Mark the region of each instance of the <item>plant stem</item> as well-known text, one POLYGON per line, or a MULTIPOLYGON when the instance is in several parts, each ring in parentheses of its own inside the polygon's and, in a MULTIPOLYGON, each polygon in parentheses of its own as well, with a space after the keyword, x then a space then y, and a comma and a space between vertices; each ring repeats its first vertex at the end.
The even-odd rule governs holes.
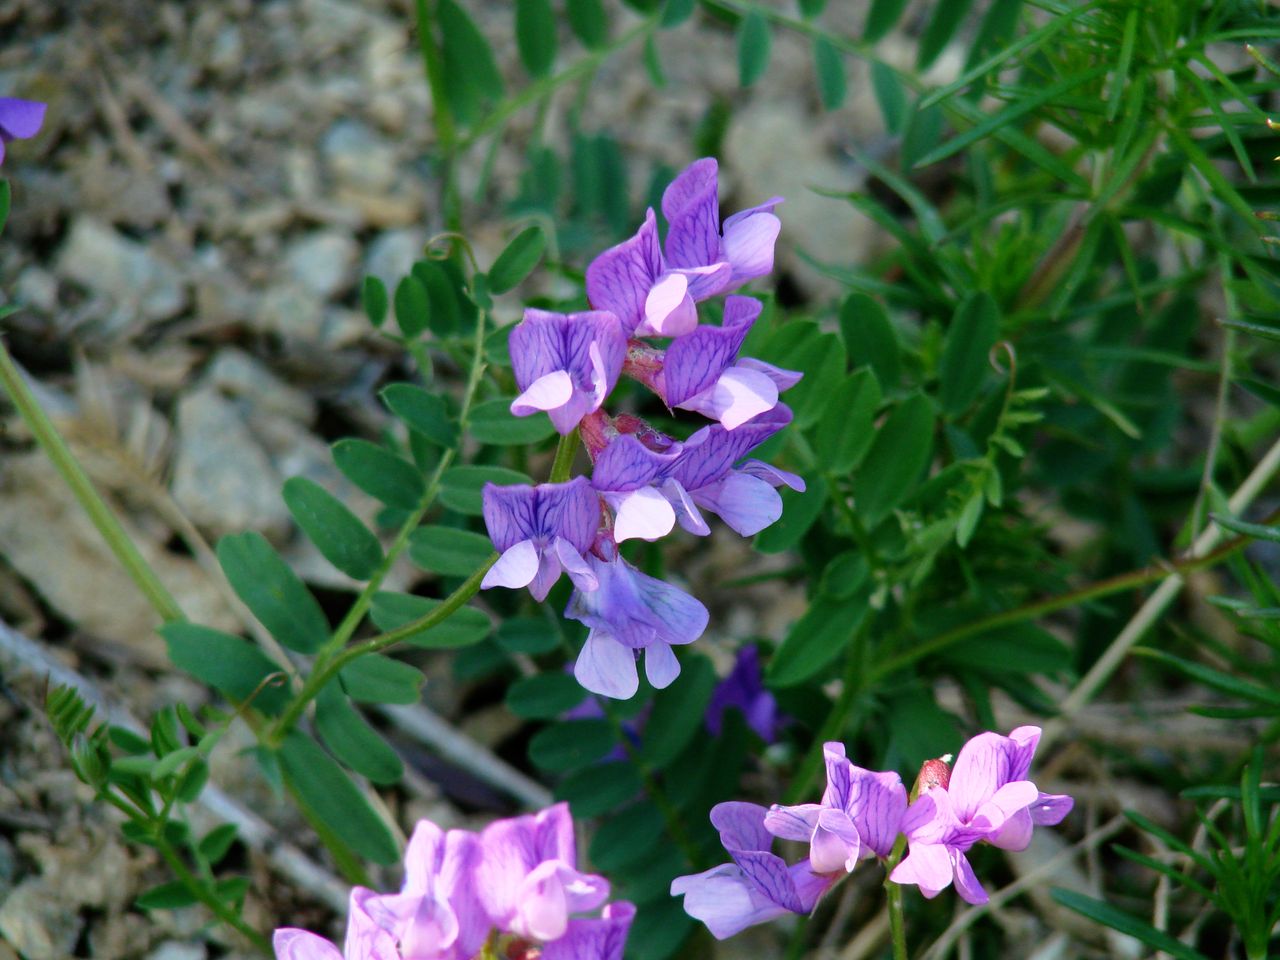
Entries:
POLYGON ((558 443, 548 482, 553 483, 567 482, 571 471, 573 462, 579 443, 579 430, 575 427, 569 434, 561 436, 558 443))
POLYGON ((114 555, 156 611, 165 622, 182 621, 185 617, 179 605, 140 552, 116 515, 101 496, 27 385, 4 344, 0 340, 0 381, 23 419, 114 555))
POLYGON ((889 880, 891 873, 901 860, 906 844, 906 837, 900 833, 885 864, 886 875, 884 884, 887 898, 887 906, 894 960, 907 960, 908 954, 906 945, 904 904, 902 886, 889 880))
POLYGON ((272 955, 271 945, 263 935, 249 925, 205 884, 189 870, 158 829, 155 838, 157 848, 170 868, 184 886, 220 920, 237 931, 252 943, 261 953, 272 955))

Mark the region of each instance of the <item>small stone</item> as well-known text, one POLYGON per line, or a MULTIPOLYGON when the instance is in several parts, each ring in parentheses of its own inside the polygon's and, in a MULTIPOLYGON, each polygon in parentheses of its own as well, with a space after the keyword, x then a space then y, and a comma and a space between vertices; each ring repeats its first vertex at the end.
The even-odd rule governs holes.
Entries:
POLYGON ((76 911, 58 898, 41 879, 31 879, 24 882, 12 891, 0 907, 0 938, 8 942, 25 960, 64 960, 71 955, 80 934, 82 922, 76 911))
POLYGON ((392 145, 379 137, 361 122, 343 119, 334 124, 324 137, 321 147, 330 171, 339 182, 362 191, 385 193, 391 190, 397 174, 396 151, 392 145))
POLYGON ((145 245, 127 239, 109 226, 87 216, 81 216, 74 221, 68 238, 58 256, 57 272, 112 300, 117 309, 106 325, 119 330, 136 324, 138 313, 147 320, 163 320, 176 316, 187 304, 188 298, 182 275, 172 264, 151 252, 145 245))
POLYGON ((315 417, 314 402, 305 394, 291 387, 272 373, 267 367, 251 356, 236 348, 224 348, 217 353, 205 372, 206 380, 230 397, 240 399, 258 409, 281 415, 297 422, 308 423, 315 417))
POLYGON ((176 941, 166 941, 147 955, 147 960, 207 960, 207 950, 204 945, 196 943, 183 943, 176 941))
POLYGON ((286 339, 300 339, 314 342, 319 340, 323 332, 325 323, 323 307, 320 301, 312 294, 293 285, 284 285, 267 291, 254 318, 257 325, 265 332, 274 333, 286 339))
POLYGON ((177 415, 178 440, 171 493, 195 522, 218 535, 250 529, 262 532, 280 532, 289 528, 289 515, 280 497, 281 477, 242 419, 239 409, 210 386, 203 386, 179 400, 177 415))
POLYGON ((57 282, 52 274, 38 266, 32 265, 22 270, 17 279, 15 291, 17 302, 33 307, 46 313, 53 313, 57 305, 57 282))
POLYGON ((343 291, 350 285, 358 254, 358 248, 354 240, 344 232, 328 230, 313 233, 291 244, 285 254, 285 267, 288 275, 304 289, 323 299, 328 299, 343 291))
POLYGON ((396 284, 408 274, 414 262, 422 256, 426 237, 422 231, 411 229, 387 230, 379 234, 369 246, 364 268, 365 273, 376 277, 382 281, 389 292, 394 291, 396 284))

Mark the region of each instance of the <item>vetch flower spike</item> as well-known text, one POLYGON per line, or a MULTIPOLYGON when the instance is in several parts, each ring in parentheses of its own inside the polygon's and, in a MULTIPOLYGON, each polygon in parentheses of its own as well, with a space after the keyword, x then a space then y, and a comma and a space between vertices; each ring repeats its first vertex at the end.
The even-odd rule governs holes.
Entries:
POLYGON ((583 557, 592 546, 600 520, 599 500, 586 477, 578 477, 565 483, 556 484, 501 486, 486 484, 483 490, 483 514, 490 537, 501 556, 484 577, 481 586, 528 587, 535 598, 541 602, 564 570, 580 590, 590 591, 596 589, 596 579, 583 557))
POLYGON ((989 897, 969 865, 966 852, 982 840, 1007 850, 1022 850, 1029 844, 1034 825, 1057 825, 1074 806, 1070 796, 1043 794, 1027 777, 1041 730, 1036 726, 1015 728, 1008 737, 988 732, 974 737, 963 746, 945 786, 939 782, 923 790, 903 817, 902 830, 909 842, 909 854, 895 869, 889 878, 897 883, 918 885, 925 898, 934 897, 954 881, 959 895, 970 904, 984 904, 989 897))
POLYGON ((694 642, 704 631, 710 617, 704 605, 673 585, 643 574, 620 557, 605 561, 592 554, 587 559, 600 587, 592 592, 575 591, 564 614, 587 625, 591 629, 573 670, 582 686, 593 693, 618 699, 630 698, 638 690, 638 674, 635 661, 638 652, 644 649, 646 674, 653 687, 666 688, 678 675, 681 667, 670 646, 694 642))
POLYGON ((47 107, 45 103, 25 99, 0 97, 0 164, 4 161, 6 144, 16 139, 28 139, 35 136, 43 123, 47 107))
POLYGON ((529 309, 510 334, 509 346, 515 378, 521 392, 510 405, 515 416, 526 416, 545 410, 560 434, 567 436, 585 415, 598 409, 617 382, 626 352, 626 339, 619 320, 611 313, 600 311, 565 314, 529 309))

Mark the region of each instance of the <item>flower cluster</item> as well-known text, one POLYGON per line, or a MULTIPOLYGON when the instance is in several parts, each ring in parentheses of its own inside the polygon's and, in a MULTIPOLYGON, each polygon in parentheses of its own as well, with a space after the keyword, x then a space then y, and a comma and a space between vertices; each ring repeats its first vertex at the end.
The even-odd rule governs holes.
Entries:
POLYGON ((383 895, 362 887, 352 889, 344 951, 319 936, 298 928, 280 928, 273 937, 278 960, 447 960, 467 960, 480 955, 513 960, 536 956, 544 960, 620 960, 635 908, 627 902, 606 903, 610 887, 602 877, 578 872, 572 819, 563 802, 535 814, 495 821, 478 834, 463 830, 443 831, 428 820, 419 821, 406 850, 404 883, 399 893, 383 895))
POLYGON ((710 813, 732 862, 698 874, 676 878, 671 885, 672 896, 684 895, 684 909, 722 939, 788 912, 809 913, 830 888, 865 858, 889 859, 900 834, 905 835, 909 855, 890 869, 891 882, 916 885, 930 899, 954 881, 959 895, 970 904, 986 903, 987 895, 964 854, 982 840, 1007 850, 1022 850, 1029 844, 1033 825, 1057 825, 1073 807, 1070 796, 1043 794, 1027 777, 1041 729, 1024 725, 1006 737, 988 732, 972 738, 962 749, 953 769, 942 759, 924 764, 912 803, 898 774, 868 771, 851 764, 841 743, 825 744, 827 787, 820 803, 766 808, 743 802, 720 803, 710 813), (809 857, 791 866, 770 850, 774 838, 809 843, 809 857))
POLYGON ((500 556, 481 586, 527 587, 541 601, 563 571, 576 587, 565 614, 590 628, 574 674, 589 691, 615 698, 630 698, 638 688, 637 656, 643 650, 646 674, 653 687, 667 687, 680 672, 672 646, 694 642, 707 626, 708 614, 703 604, 676 587, 639 572, 619 555, 618 545, 629 539, 657 540, 679 526, 698 536, 711 532, 703 512, 715 513, 742 536, 751 536, 781 517, 780 485, 803 491, 801 478, 746 456, 791 421, 791 413, 778 397, 802 376, 738 354, 763 305, 749 296, 727 295, 719 325, 700 324, 696 303, 727 293, 770 271, 780 223, 772 211, 780 197, 719 221, 716 162, 706 158, 690 165, 667 188, 661 202, 669 233, 661 245, 652 209, 635 236, 598 256, 586 270, 586 290, 592 310, 568 315, 529 308, 510 334, 510 352, 519 393, 510 408, 518 417, 545 411, 562 436, 578 429, 593 464, 591 477, 534 486, 485 487, 483 517, 500 556), (670 409, 692 410, 713 421, 679 441, 630 414, 607 415, 602 405, 624 373, 649 389, 670 409))

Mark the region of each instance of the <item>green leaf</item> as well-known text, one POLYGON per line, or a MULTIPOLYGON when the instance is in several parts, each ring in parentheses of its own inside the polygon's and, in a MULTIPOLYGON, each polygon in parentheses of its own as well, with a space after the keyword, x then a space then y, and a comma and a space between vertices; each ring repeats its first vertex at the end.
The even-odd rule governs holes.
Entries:
POLYGON ((199 855, 211 866, 216 866, 229 852, 237 837, 237 828, 235 824, 227 823, 218 826, 212 829, 199 841, 197 848, 199 855))
POLYGON ((890 390, 898 384, 901 376, 901 346, 889 315, 879 301, 863 293, 852 293, 842 303, 839 315, 839 325, 850 363, 855 367, 870 364, 881 386, 890 390))
POLYGON ((143 910, 176 909, 192 905, 200 901, 181 881, 170 881, 150 888, 139 895, 135 901, 135 906, 143 910))
POLYGON ((295 730, 289 734, 277 755, 285 778, 291 784, 294 793, 307 810, 355 852, 366 859, 387 866, 400 860, 399 846, 387 826, 342 768, 313 740, 302 732, 295 730))
POLYGON ((870 75, 873 92, 885 123, 886 128, 890 134, 900 134, 908 115, 909 107, 906 91, 896 71, 890 66, 880 61, 871 64, 870 75))
POLYGON ((419 700, 425 679, 421 671, 407 663, 379 654, 366 654, 351 662, 340 671, 339 676, 346 694, 357 702, 387 704, 412 704, 419 700))
POLYGON ((360 489, 386 504, 404 510, 417 510, 425 492, 425 487, 421 474, 414 465, 386 449, 363 439, 350 438, 339 441, 332 446, 332 453, 338 469, 360 489))
POLYGON ((1049 892, 1055 901, 1103 926, 1114 929, 1181 960, 1208 960, 1204 955, 1177 939, 1155 928, 1141 919, 1131 916, 1108 903, 1077 892, 1053 886, 1049 892))
POLYGON ((944 0, 935 4, 933 14, 919 42, 917 57, 917 71, 924 72, 929 68, 949 43, 957 29, 972 5, 973 0, 944 0))
POLYGON ((820 476, 805 477, 806 489, 802 494, 785 487, 781 492, 783 507, 782 517, 757 535, 754 542, 755 548, 764 553, 777 553, 794 547, 814 523, 826 502, 827 484, 820 476))
POLYGON ((394 383, 383 389, 379 395, 390 411, 408 426, 439 446, 450 449, 457 444, 458 429, 450 414, 444 397, 409 383, 394 383))
POLYGON ((396 287, 394 295, 394 308, 397 324, 405 338, 415 339, 427 329, 430 315, 430 305, 427 289, 417 277, 411 274, 401 279, 396 287))
POLYGON ((553 719, 577 706, 586 697, 586 692, 572 674, 552 671, 522 678, 508 688, 506 699, 507 708, 515 715, 531 719, 553 719))
POLYGON ((610 873, 618 871, 651 855, 665 833, 666 823, 660 811, 651 803, 642 801, 628 807, 599 825, 590 843, 590 861, 595 868, 610 873))
POLYGON ((495 549, 487 536, 463 529, 435 526, 426 526, 414 530, 409 539, 409 556, 414 564, 427 571, 454 576, 468 577, 487 560, 495 549))
POLYGON ((703 728, 706 709, 717 682, 715 671, 709 659, 698 654, 690 654, 682 659, 680 674, 662 696, 655 699, 653 710, 644 728, 643 742, 639 758, 650 770, 660 770, 674 760, 703 728))
POLYGON ((848 376, 831 394, 826 414, 820 422, 813 440, 814 451, 822 468, 838 476, 847 474, 854 470, 869 448, 875 435, 874 419, 882 398, 880 387, 875 375, 869 368, 863 368, 848 376))
POLYGON ((541 228, 535 225, 525 229, 513 239, 495 261, 489 272, 489 283, 491 292, 495 294, 503 294, 514 288, 531 273, 543 256, 546 246, 546 238, 541 228))
POLYGON ((11 206, 11 189, 8 180, 0 180, 0 234, 2 234, 7 221, 11 206))
POLYGON ((382 280, 375 276, 365 276, 361 288, 361 298, 362 306, 373 327, 379 328, 384 322, 387 315, 389 306, 386 288, 382 280))
POLYGON ((302 581, 280 557, 262 535, 254 531, 224 536, 217 544, 216 554, 223 571, 238 596, 275 639, 289 649, 310 654, 319 648, 329 636, 330 626, 318 602, 302 581))
POLYGON ((786 393, 786 402, 793 410, 795 427, 807 430, 828 412, 830 394, 843 379, 846 369, 846 356, 843 342, 835 333, 819 333, 808 337, 785 355, 782 364, 785 368, 804 372, 804 378, 786 393))
POLYGON ((610 752, 614 745, 613 729, 604 719, 582 719, 555 723, 537 732, 529 741, 529 756, 532 763, 538 767, 549 772, 567 772, 578 769, 600 759, 610 752))
POLYGON ((1032 624, 1021 624, 985 632, 979 636, 966 639, 964 643, 943 651, 937 656, 958 668, 976 668, 995 673, 1030 674, 1052 674, 1071 669, 1073 661, 1070 649, 1050 633, 1032 624))
POLYGON ((798 0, 798 5, 802 16, 806 19, 811 19, 821 15, 826 5, 827 0, 798 0))
POLYGON ((766 676, 769 685, 782 687, 796 685, 813 677, 829 665, 844 651, 863 621, 869 609, 868 592, 861 588, 852 598, 845 600, 816 599, 803 616, 794 623, 769 664, 766 676))
POLYGON ((486 466, 461 466, 448 469, 442 476, 439 497, 441 503, 460 513, 477 516, 483 513, 482 491, 486 482, 501 486, 533 483, 527 475, 507 468, 486 466))
POLYGON ((284 680, 282 669, 259 649, 242 638, 206 627, 185 622, 173 622, 160 627, 158 631, 165 640, 170 658, 174 665, 238 703, 242 703, 254 694, 253 707, 266 714, 277 714, 283 709, 289 698, 286 684, 262 684, 267 677, 277 675, 284 680))
POLYGON ((608 23, 603 5, 600 0, 567 0, 566 11, 570 28, 588 49, 598 49, 608 43, 608 23))
POLYGON ((516 5, 515 21, 517 45, 522 62, 529 74, 535 78, 545 76, 554 64, 557 45, 556 19, 549 0, 517 0, 516 5))
POLYGON ((425 287, 429 300, 429 326, 441 338, 455 335, 468 327, 474 318, 476 307, 465 294, 466 282, 459 268, 451 261, 430 259, 416 261, 411 272, 425 287))
POLYGON ((572 773, 557 786, 555 793, 556 799, 570 802, 573 817, 582 818, 600 816, 628 802, 644 792, 644 783, 640 773, 630 761, 611 761, 594 764, 572 773))
POLYGON ((939 369, 940 380, 939 401, 944 412, 953 417, 964 411, 976 398, 984 377, 990 369, 989 354, 999 335, 999 308, 989 294, 978 292, 969 295, 958 307, 948 330, 939 369))
POLYGON ((1280 526, 1274 526, 1251 523, 1237 518, 1215 513, 1210 515, 1214 522, 1230 531, 1256 539, 1272 542, 1280 543, 1280 526))
POLYGON ((847 82, 844 61, 841 53, 824 34, 819 34, 814 37, 813 54, 817 85, 821 102, 825 110, 835 110, 844 104, 847 91, 847 82))
POLYGON ((868 529, 874 528, 911 493, 929 462, 933 443, 934 411, 929 399, 918 393, 909 397, 897 407, 878 431, 854 481, 854 506, 868 529))
POLYGON ((669 888, 671 879, 685 869, 682 857, 668 846, 663 846, 659 861, 654 864, 653 877, 627 876, 627 896, 633 896, 643 905, 630 929, 627 954, 628 960, 666 960, 674 956, 689 936, 695 925, 693 918, 686 913, 677 899, 661 895, 669 888), (656 894, 643 898, 639 895, 650 889, 656 894))
MULTIPOLYGON (((492 623, 486 614, 472 607, 462 607, 439 624, 410 636, 405 642, 418 647, 433 649, 465 647, 474 645, 484 640, 492 630, 492 623)), ((369 616, 381 631, 396 629, 431 613, 442 601, 406 594, 379 592, 374 595, 369 616)))
POLYGON ((740 22, 737 38, 737 48, 740 84, 744 88, 752 86, 766 71, 769 59, 771 43, 770 27, 766 18, 758 9, 753 8, 740 22))
POLYGON ((555 427, 544 412, 538 412, 530 416, 514 416, 509 409, 513 398, 496 398, 476 405, 471 411, 468 420, 469 433, 479 442, 496 445, 517 445, 522 446, 539 442, 555 434, 555 427))
POLYGON ((696 0, 666 0, 659 24, 662 29, 669 29, 678 26, 688 19, 694 11, 697 4, 696 0))
POLYGON ((650 34, 645 40, 642 59, 651 83, 655 88, 660 90, 666 88, 666 79, 662 63, 656 35, 650 34))
POLYGON ((1151 648, 1135 648, 1134 652, 1173 667, 1192 679, 1207 686, 1237 698, 1272 707, 1280 707, 1280 691, 1254 683, 1205 665, 1191 661, 1151 648))
POLYGON ((399 782, 403 775, 403 764, 399 756, 368 723, 361 713, 351 705, 339 682, 331 681, 322 689, 315 702, 315 728, 325 745, 339 761, 376 784, 387 785, 399 782))
POLYGON ((295 520, 324 557, 337 569, 357 580, 369 580, 383 561, 383 552, 377 537, 339 500, 318 484, 305 477, 297 476, 289 479, 283 486, 283 499, 295 520))
POLYGON ((873 0, 867 18, 863 32, 863 39, 869 43, 875 43, 891 30, 899 20, 907 4, 907 0, 873 0))
POLYGON ((498 627, 495 635, 498 643, 503 649, 511 653, 542 654, 556 649, 561 643, 561 636, 556 626, 544 617, 510 617, 503 620, 498 627))
POLYGON ((437 18, 442 35, 443 71, 445 92, 449 107, 461 124, 468 125, 482 119, 485 106, 503 96, 504 86, 490 45, 471 19, 454 0, 437 0, 437 18))

